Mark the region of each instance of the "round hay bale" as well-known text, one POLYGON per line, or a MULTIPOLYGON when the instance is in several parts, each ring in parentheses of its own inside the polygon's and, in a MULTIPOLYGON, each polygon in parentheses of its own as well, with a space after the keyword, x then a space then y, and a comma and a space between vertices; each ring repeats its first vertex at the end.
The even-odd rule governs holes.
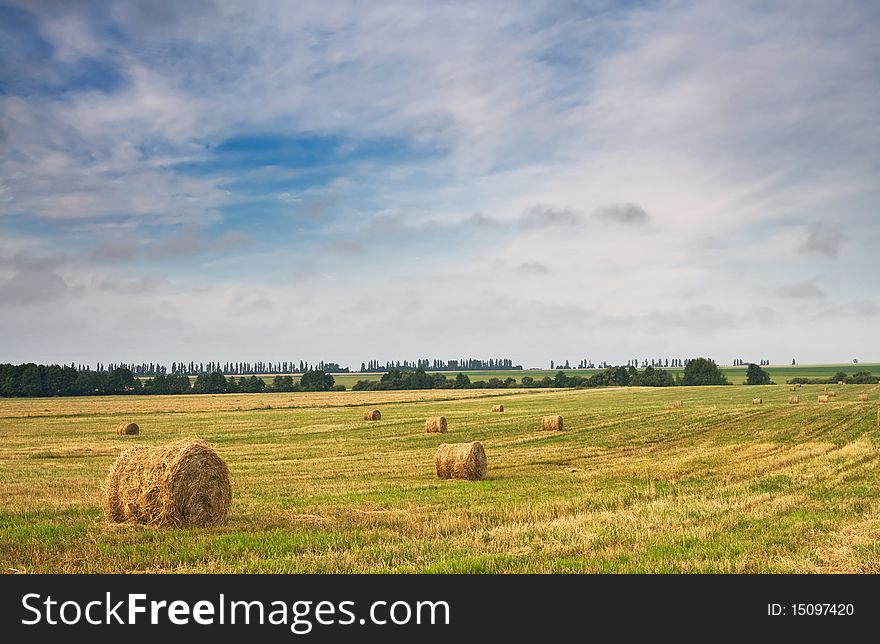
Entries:
POLYGON ((828 394, 830 397, 835 398, 837 397, 837 392, 833 391, 829 391, 828 394))
POLYGON ((542 431, 563 431, 563 417, 558 415, 555 416, 548 416, 542 417, 541 426, 542 431))
POLYGON ((789 404, 798 404, 799 402, 799 397, 797 396, 790 396, 788 400, 789 404))
POLYGON ((446 417, 439 416, 441 417, 430 417, 426 419, 426 433, 446 433, 448 428, 446 417))
POLYGON ((492 408, 492 412, 504 412, 504 406, 499 404, 500 405, 493 405, 492 408))
POLYGON ((859 394, 858 399, 858 400, 862 402, 866 402, 870 399, 869 398, 867 394, 859 394))
POLYGON ((837 381, 837 385, 844 385, 847 383, 844 381, 837 381))
POLYGON ((822 394, 818 395, 818 402, 821 403, 828 403, 829 401, 829 397, 830 396, 822 394))
POLYGON ((828 391, 828 387, 826 386, 822 388, 823 393, 828 391))
POLYGON ((363 412, 363 419, 369 421, 376 421, 381 420, 381 412, 376 409, 371 410, 367 410, 363 412))
POLYGON ((482 444, 478 441, 468 443, 442 444, 438 447, 435 457, 435 465, 438 478, 453 479, 481 480, 486 477, 487 471, 487 458, 482 444))
POLYGON ((753 398, 752 403, 754 405, 761 405, 762 403, 762 399, 760 398, 753 398))
POLYGON ((677 400, 673 402, 673 407, 678 408, 682 408, 683 406, 683 401, 681 400, 677 400))
POLYGON ((796 383, 795 386, 797 388, 799 388, 803 385, 800 383, 796 383))
POLYGON ((120 423, 117 427, 116 431, 117 435, 139 435, 139 426, 135 423, 120 423))
POLYGON ((104 513, 108 522, 142 524, 165 527, 203 527, 217 525, 225 522, 232 498, 232 492, 227 465, 209 445, 200 440, 187 439, 161 446, 140 446, 127 449, 116 460, 104 488, 104 513))

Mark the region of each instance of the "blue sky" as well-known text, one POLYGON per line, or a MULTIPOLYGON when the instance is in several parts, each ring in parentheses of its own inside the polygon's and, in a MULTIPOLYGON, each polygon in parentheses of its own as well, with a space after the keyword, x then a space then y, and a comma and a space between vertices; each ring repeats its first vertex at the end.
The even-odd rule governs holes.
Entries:
POLYGON ((371 358, 507 356, 529 367, 568 360, 709 355, 719 360, 880 361, 880 297, 876 284, 876 249, 880 243, 880 10, 874 2, 672 2, 260 2, 0 3, 0 338, 0 361, 78 362, 273 359, 332 360, 355 366, 371 358))

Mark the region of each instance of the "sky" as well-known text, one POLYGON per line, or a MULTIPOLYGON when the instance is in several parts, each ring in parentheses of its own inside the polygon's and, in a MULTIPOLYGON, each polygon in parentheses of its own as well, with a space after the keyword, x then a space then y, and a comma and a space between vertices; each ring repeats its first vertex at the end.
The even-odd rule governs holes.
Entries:
POLYGON ((735 359, 816 362, 880 361, 878 267, 880 227, 880 3, 860 1, 426 2, 41 2, 0 3, 0 362, 76 363, 271 360, 333 361, 354 367, 369 359, 508 357, 529 368, 582 359, 623 363, 632 358, 709 356, 726 365, 735 359))

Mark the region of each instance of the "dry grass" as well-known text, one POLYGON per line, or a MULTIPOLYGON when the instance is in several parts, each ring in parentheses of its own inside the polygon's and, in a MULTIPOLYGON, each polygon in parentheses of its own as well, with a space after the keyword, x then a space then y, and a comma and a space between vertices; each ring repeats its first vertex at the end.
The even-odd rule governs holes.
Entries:
POLYGON ((141 417, 157 413, 186 413, 234 411, 239 412, 269 409, 321 409, 331 407, 361 407, 426 401, 508 397, 512 392, 495 390, 449 390, 315 392, 311 393, 269 393, 256 396, 252 394, 197 394, 150 396, 102 396, 65 398, 3 399, 0 405, 0 416, 7 418, 22 417, 86 416, 97 414, 141 417))
POLYGON ((446 400, 447 392, 425 392, 438 400, 381 402, 382 391, 351 412, 347 393, 330 395, 326 407, 307 407, 292 394, 296 407, 273 408, 278 395, 249 396, 247 410, 201 408, 167 413, 165 399, 126 398, 103 409, 99 398, 89 414, 71 414, 63 400, 0 401, 0 569, 33 572, 633 572, 880 572, 880 411, 855 400, 860 392, 875 396, 878 387, 849 385, 852 394, 819 406, 814 397, 821 387, 805 385, 802 404, 787 406, 788 390, 785 385, 761 387, 765 404, 760 410, 748 408, 754 389, 738 386, 694 388, 542 391, 509 396, 505 414, 486 414, 486 399, 446 400), (106 430, 124 418, 135 418, 148 429, 136 443, 159 446, 197 434, 213 445, 228 465, 236 501, 224 525, 202 529, 108 526, 103 518, 101 486, 116 458, 132 441, 106 430), (420 431, 425 418, 443 413, 454 427, 455 441, 482 443, 492 462, 486 478, 478 484, 437 480, 433 457, 446 436, 420 431), (567 432, 535 432, 541 417, 551 411, 565 416, 567 432), (356 412, 381 403, 386 420, 365 424, 356 412), (43 414, 36 419, 20 415, 22 401, 43 414), (673 400, 684 398, 688 409, 672 409, 673 400))

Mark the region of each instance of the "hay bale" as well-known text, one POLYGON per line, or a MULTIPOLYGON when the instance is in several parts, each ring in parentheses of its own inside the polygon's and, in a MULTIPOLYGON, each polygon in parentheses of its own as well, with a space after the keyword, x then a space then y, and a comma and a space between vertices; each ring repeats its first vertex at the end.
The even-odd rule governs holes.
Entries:
POLYGON ((858 400, 862 402, 866 402, 870 399, 869 398, 867 394, 859 394, 858 399, 858 400))
POLYGON ((120 423, 117 427, 116 431, 117 435, 139 435, 139 426, 135 423, 120 423))
POLYGON ((104 511, 106 519, 111 522, 168 527, 203 527, 221 524, 225 521, 233 497, 227 465, 209 445, 200 440, 187 439, 161 446, 140 446, 127 449, 117 458, 104 487, 104 511))
POLYGON ((541 426, 542 431, 563 431, 563 417, 558 415, 555 416, 548 416, 542 417, 541 426))
POLYGON ((826 386, 822 388, 823 393, 828 391, 828 387, 826 386))
POLYGON ((837 385, 844 385, 847 383, 844 381, 837 381, 837 385))
POLYGON ((682 408, 683 406, 683 401, 681 400, 676 400, 675 402, 674 400, 673 407, 676 408, 682 408))
POLYGON ((500 405, 493 405, 492 408, 492 412, 504 412, 504 406, 499 404, 500 405))
POLYGON ((426 433, 446 433, 448 428, 446 417, 439 416, 441 417, 430 417, 426 419, 426 433))
POLYGON ((798 404, 799 402, 799 397, 797 396, 790 396, 788 400, 789 404, 798 404))
POLYGON ((796 383, 795 386, 797 388, 799 388, 803 385, 800 383, 796 383))
POLYGON ((754 405, 758 405, 762 404, 762 399, 760 398, 753 398, 752 403, 754 405))
POLYGON ((829 391, 831 392, 828 392, 828 396, 835 398, 837 397, 837 392, 833 391, 829 391))
POLYGON ((369 421, 377 421, 381 419, 381 412, 376 409, 371 410, 367 410, 363 412, 363 419, 369 421))
POLYGON ((822 394, 818 395, 818 402, 821 403, 828 403, 829 401, 829 397, 830 396, 822 394))
POLYGON ((478 440, 470 443, 442 444, 438 447, 435 457, 435 465, 438 478, 453 479, 481 480, 486 477, 487 471, 487 458, 482 445, 478 440))

